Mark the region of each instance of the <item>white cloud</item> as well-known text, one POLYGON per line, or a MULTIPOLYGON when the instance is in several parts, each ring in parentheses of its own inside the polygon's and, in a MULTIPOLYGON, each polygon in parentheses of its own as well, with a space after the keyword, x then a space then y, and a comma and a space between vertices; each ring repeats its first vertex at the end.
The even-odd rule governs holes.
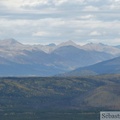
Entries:
POLYGON ((118 4, 114 5, 116 4, 112 4, 108 7, 112 10, 120 10, 120 5, 118 4))
POLYGON ((71 39, 84 41, 85 40, 90 39, 89 37, 95 36, 97 38, 102 37, 102 39, 106 39, 106 35, 108 39, 110 38, 114 39, 119 36, 120 36, 119 34, 120 22, 118 21, 107 22, 95 20, 96 19, 91 20, 87 19, 87 20, 66 19, 50 18, 45 18, 47 19, 33 20, 13 20, 1 19, 0 22, 0 27, 1 25, 0 31, 3 31, 2 36, 5 38, 7 32, 7 36, 15 37, 16 39, 20 37, 20 38, 25 40, 26 38, 29 39, 36 39, 36 37, 41 37, 45 39, 47 40, 45 41, 52 40, 54 37, 54 41, 56 39, 66 40, 71 39), (47 37, 49 38, 46 38, 47 37))
POLYGON ((57 37, 61 35, 61 33, 56 33, 52 31, 53 32, 49 31, 49 33, 46 29, 46 31, 41 31, 35 32, 31 35, 34 37, 34 36, 37 37, 54 37, 52 36, 57 37))
POLYGON ((120 38, 116 38, 113 40, 107 40, 103 42, 106 42, 106 44, 115 45, 120 45, 120 38))
POLYGON ((93 19, 95 18, 95 15, 88 14, 88 15, 81 16, 78 18, 83 19, 90 19, 88 20, 93 19))
POLYGON ((97 36, 101 35, 101 33, 97 31, 94 31, 89 34, 92 36, 97 36))
POLYGON ((105 44, 114 46, 115 45, 120 45, 120 38, 117 38, 113 39, 101 39, 103 40, 99 39, 92 39, 88 40, 88 42, 99 43, 104 43, 105 44))
POLYGON ((87 6, 82 10, 85 11, 99 11, 99 8, 94 6, 87 6))
POLYGON ((111 3, 116 4, 114 3, 120 4, 120 0, 110 0, 111 3))
POLYGON ((0 31, 0 35, 4 34, 2 33, 4 32, 0 31))
POLYGON ((35 1, 31 0, 23 0, 22 3, 23 7, 24 5, 31 6, 44 5, 45 5, 49 4, 48 0, 33 0, 35 1))
POLYGON ((105 10, 112 12, 116 12, 114 11, 118 12, 119 9, 120 11, 120 0, 108 0, 108 4, 106 4, 101 8, 104 10, 105 10))
POLYGON ((20 7, 25 5, 34 6, 38 5, 39 4, 48 4, 48 0, 33 0, 35 1, 31 0, 11 0, 13 1, 9 0, 4 0, 0 2, 6 6, 7 6, 11 7, 9 6, 14 7, 20 7))
POLYGON ((55 5, 60 6, 58 5, 69 4, 67 5, 72 4, 77 4, 82 5, 86 4, 86 0, 54 0, 52 1, 55 5))
POLYGON ((53 3, 58 6, 67 2, 69 1, 67 0, 53 0, 53 3))
POLYGON ((87 0, 87 2, 99 2, 101 0, 87 0))
POLYGON ((120 0, 107 0, 103 1, 99 0, 0 0, 0 9, 1 13, 0 18, 0 31, 2 31, 0 34, 2 39, 3 38, 10 37, 14 37, 19 40, 21 39, 26 41, 26 39, 29 40, 39 41, 40 38, 47 41, 51 41, 52 43, 52 40, 57 41, 62 40, 62 41, 66 40, 71 39, 85 43, 90 39, 90 40, 95 39, 98 41, 108 42, 108 40, 111 41, 115 39, 120 37, 119 31, 120 29, 120 17, 119 13, 120 7, 120 0))
POLYGON ((35 36, 49 36, 50 34, 50 33, 43 31, 38 31, 40 32, 36 32, 31 35, 35 36))

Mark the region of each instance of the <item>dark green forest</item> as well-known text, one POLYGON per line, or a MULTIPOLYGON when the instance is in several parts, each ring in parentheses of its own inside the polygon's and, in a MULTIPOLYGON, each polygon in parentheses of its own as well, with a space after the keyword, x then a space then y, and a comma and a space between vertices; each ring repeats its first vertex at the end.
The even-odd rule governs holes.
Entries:
POLYGON ((0 119, 3 120, 98 120, 99 118, 99 112, 103 110, 120 110, 120 75, 118 74, 116 75, 112 74, 110 75, 91 76, 87 77, 1 77, 0 80, 0 119))

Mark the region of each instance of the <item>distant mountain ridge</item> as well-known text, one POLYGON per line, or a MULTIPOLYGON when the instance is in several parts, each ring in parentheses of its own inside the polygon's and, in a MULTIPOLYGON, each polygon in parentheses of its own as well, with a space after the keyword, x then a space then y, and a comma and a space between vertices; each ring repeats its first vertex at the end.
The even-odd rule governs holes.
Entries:
POLYGON ((94 75, 109 74, 120 74, 120 57, 116 57, 118 58, 115 58, 105 61, 92 65, 85 67, 78 68, 74 70, 67 73, 62 74, 59 76, 85 76, 94 75))
POLYGON ((88 51, 93 51, 106 52, 114 55, 118 55, 119 54, 120 56, 120 51, 119 49, 120 45, 116 46, 109 46, 102 43, 88 43, 82 46, 81 46, 70 40, 69 40, 65 42, 63 42, 57 45, 53 43, 51 43, 47 45, 43 45, 39 44, 35 45, 31 45, 23 44, 14 39, 11 38, 11 39, 0 40, 0 47, 5 46, 7 46, 11 48, 12 47, 19 46, 19 49, 23 49, 22 48, 26 50, 37 49, 38 51, 38 49, 48 53, 55 50, 56 49, 61 48, 59 47, 70 46, 74 46, 74 47, 88 51))
POLYGON ((115 47, 120 49, 120 45, 116 46, 115 47))
POLYGON ((85 50, 94 51, 104 52, 115 55, 116 54, 120 54, 118 48, 111 46, 106 45, 101 43, 95 44, 97 43, 89 43, 81 47, 85 50))
POLYGON ((57 74, 63 73, 77 68, 80 67, 88 66, 93 64, 114 58, 120 55, 120 49, 112 46, 108 46, 103 44, 89 44, 82 46, 79 45, 71 41, 64 42, 58 45, 52 44, 54 43, 47 45, 26 45, 19 42, 13 39, 8 39, 4 40, 0 40, 0 76, 5 75, 3 76, 7 76, 12 75, 12 76, 17 75, 27 75, 47 76, 51 76, 57 74), (13 71, 11 74, 11 70, 13 71), (4 68, 4 73, 3 71, 4 68))

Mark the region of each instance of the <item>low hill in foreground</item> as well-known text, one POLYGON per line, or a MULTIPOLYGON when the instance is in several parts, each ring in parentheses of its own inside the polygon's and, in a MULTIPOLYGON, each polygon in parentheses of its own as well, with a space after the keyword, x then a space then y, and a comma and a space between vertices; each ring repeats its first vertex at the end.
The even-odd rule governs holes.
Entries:
POLYGON ((99 115, 100 111, 105 110, 120 110, 120 75, 101 75, 103 76, 81 77, 60 77, 62 78, 56 77, 14 77, 0 78, 0 119, 3 120, 82 120, 99 120, 99 115))
POLYGON ((104 76, 83 77, 60 78, 58 77, 42 78, 38 77, 10 78, 0 78, 0 110, 3 111, 11 109, 18 110, 16 109, 23 110, 34 110, 59 109, 59 110, 64 109, 77 109, 84 110, 103 109, 107 109, 120 110, 120 95, 119 97, 120 90, 120 86, 119 88, 120 82, 120 75, 102 75, 104 76))

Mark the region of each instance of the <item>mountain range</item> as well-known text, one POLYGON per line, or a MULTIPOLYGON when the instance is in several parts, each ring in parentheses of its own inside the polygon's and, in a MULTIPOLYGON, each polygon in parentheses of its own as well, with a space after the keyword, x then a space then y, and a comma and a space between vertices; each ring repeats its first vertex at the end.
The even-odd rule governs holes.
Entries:
MULTIPOLYGON (((97 44, 91 43, 81 46, 77 44, 72 41, 69 41, 56 45, 52 43, 48 45, 29 45, 23 44, 13 39, 8 39, 4 40, 0 40, 0 76, 35 76, 51 76, 74 70, 80 67, 84 67, 93 65, 103 61, 112 59, 120 56, 120 50, 118 46, 110 46, 99 43, 97 44)), ((91 70, 91 72, 95 72, 96 73, 95 71, 91 70)))

